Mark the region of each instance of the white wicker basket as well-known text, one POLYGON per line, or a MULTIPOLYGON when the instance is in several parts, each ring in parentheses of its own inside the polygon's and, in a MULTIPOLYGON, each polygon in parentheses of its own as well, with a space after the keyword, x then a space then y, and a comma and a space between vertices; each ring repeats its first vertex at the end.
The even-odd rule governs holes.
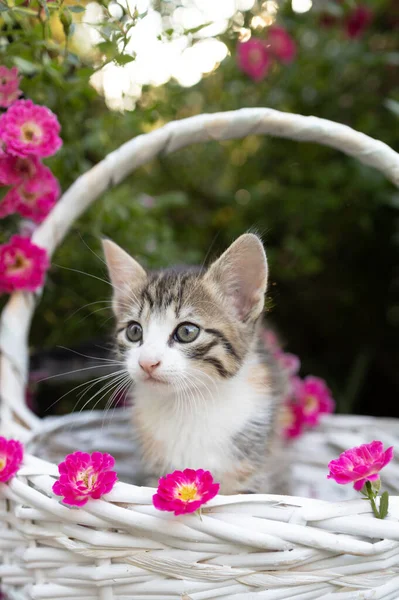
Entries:
MULTIPOLYGON (((153 490, 119 482, 103 500, 91 501, 81 510, 63 506, 50 490, 58 473, 55 463, 75 449, 98 449, 115 455, 120 479, 135 471, 134 450, 124 413, 117 411, 111 420, 96 412, 39 421, 24 404, 28 367, 28 329, 38 295, 17 293, 11 297, 1 317, 0 344, 1 393, 0 434, 21 439, 29 451, 21 471, 9 484, 0 484, 0 583, 10 598, 48 600, 140 600, 217 599, 250 600, 372 599, 399 600, 399 497, 391 496, 389 516, 383 522, 373 517, 369 503, 354 497, 351 490, 326 481, 327 463, 342 450, 376 438, 399 449, 399 426, 394 420, 338 416, 326 418, 320 428, 305 435, 293 447, 292 496, 248 495, 215 498, 205 507, 201 521, 195 514, 178 517, 156 511, 152 505, 153 490)), ((250 134, 265 134, 320 143, 336 148, 383 172, 394 184, 399 185, 399 156, 384 144, 340 124, 316 118, 282 113, 264 107, 195 117, 175 122, 128 142, 76 181, 32 238, 51 255, 77 217, 107 188, 117 184, 129 173, 158 154, 170 152, 193 143, 244 137, 250 134)), ((399 493, 399 462, 395 459, 384 471, 384 486, 393 494, 399 493)))

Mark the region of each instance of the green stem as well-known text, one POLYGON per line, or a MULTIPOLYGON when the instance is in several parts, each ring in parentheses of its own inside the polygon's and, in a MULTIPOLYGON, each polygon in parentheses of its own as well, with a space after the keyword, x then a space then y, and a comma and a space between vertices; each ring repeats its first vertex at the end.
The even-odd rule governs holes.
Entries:
POLYGON ((372 492, 367 496, 369 497, 373 512, 376 518, 381 519, 381 517, 378 509, 377 508, 375 501, 375 497, 372 492))

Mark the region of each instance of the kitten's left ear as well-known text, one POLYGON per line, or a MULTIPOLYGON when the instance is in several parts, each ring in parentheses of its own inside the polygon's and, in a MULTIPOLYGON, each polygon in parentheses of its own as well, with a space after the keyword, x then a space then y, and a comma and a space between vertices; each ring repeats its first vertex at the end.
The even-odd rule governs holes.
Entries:
POLYGON ((206 274, 205 279, 219 286, 225 299, 232 308, 239 319, 243 321, 254 320, 261 314, 264 306, 264 297, 267 286, 268 269, 265 251, 259 238, 253 234, 244 234, 237 239, 211 266, 206 274))
POLYGON ((115 243, 110 240, 104 239, 102 243, 105 257, 111 282, 113 287, 113 307, 114 313, 118 316, 128 304, 132 302, 133 293, 134 289, 144 284, 147 278, 146 272, 137 261, 115 243))

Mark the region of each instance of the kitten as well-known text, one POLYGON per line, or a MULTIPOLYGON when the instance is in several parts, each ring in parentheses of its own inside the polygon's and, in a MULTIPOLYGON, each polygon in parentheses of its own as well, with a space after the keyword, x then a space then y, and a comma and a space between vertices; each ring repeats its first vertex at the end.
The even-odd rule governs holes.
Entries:
POLYGON ((117 322, 116 342, 118 354, 134 382, 133 423, 143 460, 150 477, 147 483, 156 485, 159 477, 176 469, 193 468, 209 469, 225 494, 275 490, 283 474, 280 445, 279 415, 286 386, 285 375, 278 367, 271 353, 260 342, 260 331, 268 271, 266 257, 261 241, 254 234, 243 234, 206 270, 184 269, 147 273, 138 263, 116 244, 107 240, 102 243, 113 289, 113 307, 117 322))

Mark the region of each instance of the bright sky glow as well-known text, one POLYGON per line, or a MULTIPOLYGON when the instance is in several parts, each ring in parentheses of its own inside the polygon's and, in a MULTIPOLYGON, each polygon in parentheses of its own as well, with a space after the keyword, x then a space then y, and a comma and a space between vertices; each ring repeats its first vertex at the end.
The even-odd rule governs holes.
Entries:
MULTIPOLYGON (((203 75, 215 69, 228 53, 226 45, 213 37, 226 31, 229 20, 240 11, 250 10, 253 6, 256 0, 183 0, 169 18, 163 19, 159 13, 151 8, 151 0, 119 0, 111 5, 110 13, 117 18, 121 12, 121 6, 128 4, 132 11, 137 7, 139 13, 148 12, 131 31, 131 35, 126 49, 127 53, 136 54, 136 59, 122 67, 114 64, 109 64, 92 77, 92 83, 97 90, 104 94, 108 106, 116 110, 134 110, 135 103, 141 94, 143 84, 162 85, 172 78, 176 79, 182 86, 190 87, 199 82, 203 75), (209 25, 192 36, 181 35, 184 31, 209 23, 209 25), (169 27, 175 31, 171 38, 159 40, 159 35, 169 27)), ((75 41, 84 52, 89 52, 93 45, 102 40, 95 26, 103 20, 103 12, 101 6, 95 2, 89 2, 82 23, 77 25, 75 41)), ((275 12, 276 2, 269 0, 262 5, 268 14, 275 12)), ((263 26, 269 25, 268 20, 263 26)))
POLYGON ((303 13, 307 12, 311 9, 313 4, 312 0, 292 0, 292 8, 294 12, 299 13, 303 13))

